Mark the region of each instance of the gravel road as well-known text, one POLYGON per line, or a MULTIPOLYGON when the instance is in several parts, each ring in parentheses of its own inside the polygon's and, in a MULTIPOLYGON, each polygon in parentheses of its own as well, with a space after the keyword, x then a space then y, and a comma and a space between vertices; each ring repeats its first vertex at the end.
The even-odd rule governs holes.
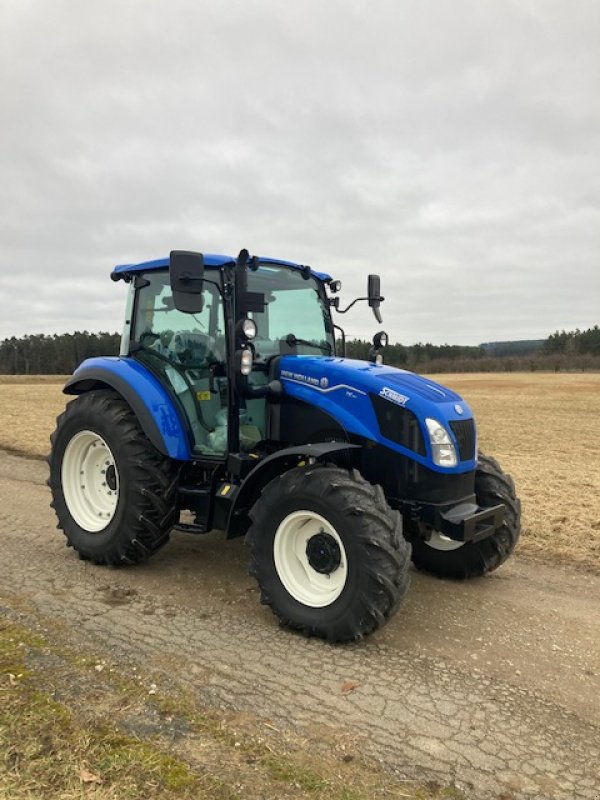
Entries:
POLYGON ((179 535, 146 566, 119 570, 92 567, 66 548, 49 506, 45 463, 0 453, 0 513, 3 547, 0 607, 6 613, 24 602, 39 615, 56 619, 73 631, 73 643, 85 642, 128 664, 136 661, 191 689, 204 704, 255 716, 257 726, 267 722, 306 736, 313 746, 345 735, 355 748, 401 777, 456 785, 468 798, 514 800, 522 798, 600 798, 600 577, 561 566, 544 566, 516 557, 492 576, 467 583, 447 583, 414 573, 408 600, 384 630, 358 645, 334 647, 280 630, 270 612, 259 604, 254 582, 248 577, 243 541, 225 542, 218 533, 196 538, 179 535))

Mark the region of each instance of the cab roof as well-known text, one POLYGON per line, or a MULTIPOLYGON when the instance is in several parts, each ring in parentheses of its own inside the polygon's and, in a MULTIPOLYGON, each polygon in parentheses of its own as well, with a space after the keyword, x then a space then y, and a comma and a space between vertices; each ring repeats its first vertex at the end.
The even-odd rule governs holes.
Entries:
MULTIPOLYGON (((125 264, 117 265, 113 270, 111 274, 117 278, 125 273, 133 273, 168 268, 169 264, 169 257, 164 257, 153 260, 132 264, 125 264)), ((218 268, 227 264, 236 263, 236 258, 230 256, 217 254, 203 254, 205 268, 218 268)), ((283 260, 263 257, 258 257, 260 262, 264 264, 277 264, 300 270, 305 268, 303 265, 283 260)), ((330 275, 322 272, 316 271, 311 268, 311 274, 319 280, 328 282, 332 279, 330 275)))

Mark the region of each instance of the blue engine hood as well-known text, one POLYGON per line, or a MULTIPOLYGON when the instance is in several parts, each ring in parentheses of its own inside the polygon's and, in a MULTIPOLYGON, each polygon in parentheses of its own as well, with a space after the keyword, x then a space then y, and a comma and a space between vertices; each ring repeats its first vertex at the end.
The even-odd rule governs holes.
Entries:
POLYGON ((336 419, 348 432, 370 439, 402 453, 436 471, 446 473, 460 473, 475 469, 475 460, 459 462, 455 468, 442 468, 434 466, 429 451, 428 437, 424 424, 425 417, 432 417, 446 427, 453 436, 448 424, 452 420, 465 420, 473 417, 470 408, 457 393, 435 382, 405 370, 358 360, 323 356, 283 356, 280 363, 280 376, 286 395, 316 406, 336 419), (381 436, 370 394, 378 395, 411 411, 419 420, 428 452, 425 457, 381 436))

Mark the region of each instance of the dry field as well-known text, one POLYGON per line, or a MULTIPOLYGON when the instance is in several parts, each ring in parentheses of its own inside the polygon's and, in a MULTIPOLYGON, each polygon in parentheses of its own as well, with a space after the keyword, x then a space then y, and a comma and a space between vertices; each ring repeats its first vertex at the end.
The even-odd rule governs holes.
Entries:
POLYGON ((567 560, 600 572, 600 460, 598 454, 600 435, 600 374, 509 373, 505 374, 437 375, 432 377, 461 394, 471 406, 478 423, 479 447, 485 452, 498 458, 504 469, 513 475, 523 506, 523 527, 520 550, 539 559, 567 560))
POLYGON ((0 448, 16 453, 44 459, 49 451, 49 436, 54 427, 56 417, 63 411, 67 397, 62 392, 62 388, 67 378, 63 376, 10 376, 0 375, 0 448))
MULTIPOLYGON (((499 459, 505 469, 513 475, 523 504, 523 532, 519 552, 541 559, 566 560, 600 572, 600 461, 597 454, 600 437, 600 374, 512 374, 435 375, 434 379, 458 391, 470 403, 478 422, 480 448, 499 459)), ((48 438, 57 415, 64 408, 65 397, 61 393, 63 379, 59 377, 0 377, 0 448, 42 458, 48 452, 48 438)))

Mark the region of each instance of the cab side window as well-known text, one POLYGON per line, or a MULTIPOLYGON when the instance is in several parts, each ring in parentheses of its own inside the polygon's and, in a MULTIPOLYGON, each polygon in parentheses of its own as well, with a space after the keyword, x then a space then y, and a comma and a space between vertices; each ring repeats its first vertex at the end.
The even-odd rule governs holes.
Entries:
POLYGON ((139 292, 135 334, 136 341, 157 351, 175 363, 197 369, 224 358, 224 353, 219 352, 224 344, 224 324, 220 297, 213 286, 208 284, 203 293, 203 310, 197 314, 189 314, 178 311, 174 306, 168 279, 168 275, 152 276, 150 286, 145 287, 139 292))
POLYGON ((147 272, 143 276, 149 283, 138 290, 134 331, 134 355, 160 377, 176 398, 186 418, 193 442, 194 453, 209 456, 223 456, 227 450, 227 391, 224 312, 220 294, 212 283, 205 283, 202 311, 196 314, 180 312, 174 306, 168 272, 147 272))

